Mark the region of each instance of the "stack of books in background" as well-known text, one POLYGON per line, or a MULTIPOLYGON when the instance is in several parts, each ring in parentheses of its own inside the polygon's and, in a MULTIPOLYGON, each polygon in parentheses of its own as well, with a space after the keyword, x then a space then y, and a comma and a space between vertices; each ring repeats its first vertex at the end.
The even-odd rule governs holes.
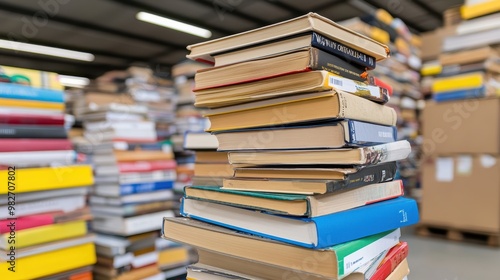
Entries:
POLYGON ((186 60, 172 67, 172 74, 177 91, 177 105, 175 127, 175 135, 172 136, 172 143, 175 154, 175 158, 177 162, 177 181, 174 189, 182 193, 184 186, 191 184, 194 173, 194 165, 195 159, 194 150, 185 149, 185 138, 187 133, 201 133, 207 128, 208 124, 207 119, 202 117, 202 111, 194 106, 195 98, 193 90, 195 85, 194 78, 196 71, 208 67, 204 64, 198 63, 190 60, 186 60))
POLYGON ((240 277, 247 279, 404 279, 409 272, 407 243, 400 242, 400 228, 418 222, 418 211, 415 201, 403 197, 403 182, 395 179, 397 161, 407 157, 411 149, 408 141, 396 141, 396 112, 384 104, 389 100, 388 89, 369 83, 367 70, 375 69, 376 61, 386 59, 390 50, 386 46, 352 31, 316 14, 310 14, 266 27, 187 47, 193 60, 214 61, 215 67, 198 71, 196 75, 196 106, 208 107, 209 129, 218 139, 218 151, 227 152, 234 176, 222 180, 222 186, 198 185, 186 187, 181 208, 184 218, 164 218, 163 236, 167 239, 192 245, 198 250, 199 261, 188 268, 188 279, 232 279, 240 277))
POLYGON ((95 183, 90 200, 91 208, 94 218, 92 228, 97 234, 97 263, 94 268, 95 279, 165 279, 165 275, 176 277, 185 273, 184 265, 189 261, 189 250, 171 242, 166 242, 159 238, 159 230, 161 226, 161 217, 177 215, 179 207, 179 198, 174 195, 173 188, 176 178, 176 164, 169 137, 172 132, 173 111, 172 98, 173 92, 156 81, 149 70, 141 69, 128 69, 128 76, 119 72, 109 73, 90 86, 78 105, 80 110, 79 117, 83 121, 84 137, 76 141, 78 149, 87 153, 94 168, 95 183), (103 88, 118 89, 106 92, 103 88), (96 83, 101 89, 96 92, 96 83), (117 86, 103 87, 108 84, 117 86))
POLYGON ((391 59, 382 61, 377 64, 377 68, 370 73, 377 84, 389 85, 391 97, 387 104, 396 110, 398 117, 397 125, 398 131, 398 140, 408 140, 412 147, 412 151, 408 158, 400 162, 398 178, 403 180, 408 195, 419 198, 420 184, 418 170, 420 158, 420 149, 421 139, 418 116, 425 103, 422 100, 422 95, 420 89, 420 74, 421 63, 419 47, 422 43, 419 37, 411 33, 403 21, 398 18, 394 18, 385 10, 372 8, 366 3, 359 1, 352 1, 358 7, 366 11, 366 15, 359 18, 355 18, 339 23, 342 25, 352 29, 381 43, 388 45, 391 51, 391 59))
POLYGON ((6 185, 0 191, 0 238, 1 266, 0 279, 41 279, 46 277, 52 279, 92 279, 91 267, 96 261, 93 235, 88 232, 87 222, 92 217, 86 201, 87 189, 94 183, 91 166, 77 164, 78 157, 66 135, 63 94, 62 87, 57 81, 57 74, 27 69, 19 69, 2 66, 0 89, 0 177, 6 185))
POLYGON ((500 42, 500 13, 485 14, 498 8, 498 1, 471 1, 461 8, 464 21, 455 26, 455 34, 443 39, 443 52, 439 57, 439 66, 432 81, 432 100, 428 101, 423 114, 423 124, 425 163, 423 170, 422 224, 418 233, 431 236, 438 229, 449 239, 467 240, 467 233, 472 233, 476 236, 480 236, 483 243, 499 246, 500 226, 499 170, 500 151, 498 135, 500 106, 500 50, 498 46, 500 42), (466 20, 472 16, 466 11, 475 5, 482 5, 484 12, 476 14, 477 18, 466 20), (453 194, 449 193, 453 186, 453 194), (446 200, 439 199, 446 196, 446 200))

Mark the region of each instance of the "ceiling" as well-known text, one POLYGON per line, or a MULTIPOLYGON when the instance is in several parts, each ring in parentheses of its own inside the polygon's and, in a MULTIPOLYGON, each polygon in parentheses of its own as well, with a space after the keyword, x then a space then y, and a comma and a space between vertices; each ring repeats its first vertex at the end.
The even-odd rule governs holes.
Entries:
POLYGON ((92 53, 96 57, 92 63, 0 49, 0 64, 52 71, 62 74, 95 77, 109 70, 126 68, 129 64, 145 64, 160 72, 168 72, 171 66, 185 58, 187 45, 207 40, 198 37, 139 21, 135 17, 139 11, 146 11, 178 20, 211 30, 213 35, 210 39, 228 35, 270 24, 311 12, 316 12, 333 20, 340 21, 365 14, 367 7, 385 9, 395 17, 400 17, 415 33, 433 30, 443 24, 442 12, 450 7, 462 4, 464 0, 351 0, 347 1, 335 0, 160 0, 84 0, 42 0, 38 1, 18 0, 1 0, 0 5, 0 39, 44 45, 92 53))

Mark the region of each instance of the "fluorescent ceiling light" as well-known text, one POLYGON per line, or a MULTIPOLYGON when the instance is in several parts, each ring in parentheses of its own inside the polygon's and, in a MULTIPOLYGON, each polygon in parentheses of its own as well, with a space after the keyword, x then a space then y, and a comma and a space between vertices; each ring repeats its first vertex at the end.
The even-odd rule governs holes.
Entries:
POLYGON ((0 39, 0 48, 13 50, 16 51, 33 53, 51 56, 61 57, 70 59, 86 61, 93 61, 95 57, 90 53, 81 52, 58 48, 39 45, 32 44, 0 39))
POLYGON ((196 26, 181 22, 171 19, 156 15, 146 12, 139 12, 136 16, 137 19, 146 22, 179 31, 197 36, 205 38, 210 38, 212 35, 211 31, 196 26))
POLYGON ((62 85, 70 87, 76 87, 81 88, 87 86, 89 83, 90 82, 88 78, 75 76, 61 75, 59 75, 59 81, 62 85))

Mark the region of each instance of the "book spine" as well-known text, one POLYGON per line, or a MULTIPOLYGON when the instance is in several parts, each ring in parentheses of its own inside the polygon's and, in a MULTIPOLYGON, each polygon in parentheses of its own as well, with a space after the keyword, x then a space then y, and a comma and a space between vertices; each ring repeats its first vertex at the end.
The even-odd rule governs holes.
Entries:
POLYGON ((65 139, 49 139, 51 140, 43 139, 0 139, 0 152, 6 152, 29 151, 37 151, 60 150, 72 150, 72 145, 70 141, 65 139))
POLYGON ((174 181, 161 181, 157 182, 147 183, 129 184, 125 185, 120 185, 120 195, 126 195, 144 193, 156 191, 161 190, 165 190, 172 189, 173 187, 174 181))
POLYGON ((373 70, 376 66, 376 59, 372 56, 363 53, 349 47, 339 42, 332 40, 321 35, 313 31, 311 45, 326 52, 336 55, 342 58, 348 62, 352 62, 364 67, 366 67, 373 70))
POLYGON ((369 280, 383 280, 387 278, 396 268, 399 264, 403 262, 404 259, 406 259, 409 253, 409 250, 407 242, 402 242, 390 250, 379 267, 374 274, 369 280))
POLYGON ((26 126, 0 126, 0 137, 5 138, 49 138, 53 139, 54 138, 58 139, 63 138, 67 138, 67 134, 65 128, 61 126, 62 127, 48 127, 26 126))
POLYGON ((40 88, 36 88, 29 86, 22 85, 9 83, 0 83, 0 98, 18 99, 25 100, 31 100, 40 101, 51 102, 64 103, 64 95, 62 91, 40 88))
POLYGON ((385 125, 394 126, 397 120, 397 116, 395 110, 388 106, 384 106, 349 93, 341 92, 337 92, 337 97, 339 100, 339 118, 350 119, 385 125))
POLYGON ((382 232, 402 227, 413 225, 419 221, 419 215, 417 206, 414 200, 401 197, 372 204, 333 214, 321 216, 310 219, 316 226, 317 238, 318 242, 315 247, 320 248, 324 248, 382 232), (384 216, 384 220, 379 218, 384 216))
POLYGON ((11 231, 11 225, 16 230, 20 230, 32 228, 47 225, 53 224, 54 222, 53 216, 49 214, 39 214, 41 215, 36 215, 19 218, 16 219, 15 223, 12 223, 12 220, 5 219, 0 221, 0 234, 7 233, 11 231))
POLYGON ((486 89, 483 85, 483 87, 472 89, 464 90, 460 90, 443 93, 433 95, 433 100, 437 102, 443 102, 447 101, 458 100, 483 97, 486 95, 486 89))
POLYGON ((0 113, 0 123, 4 124, 31 125, 29 124, 44 125, 64 125, 64 117, 62 114, 54 116, 32 115, 8 114, 0 113))
POLYGON ((337 181, 332 181, 327 184, 327 192, 334 192, 339 190, 356 188, 372 184, 385 182, 392 181, 396 174, 397 166, 396 162, 391 162, 363 168, 362 168, 357 172, 346 176, 346 179, 337 181))
POLYGON ((324 70, 334 74, 340 76, 353 80, 362 82, 366 81, 367 76, 366 69, 363 67, 352 64, 336 56, 325 52, 316 48, 312 48, 310 55, 311 58, 310 65, 311 70, 324 70))
POLYGON ((327 76, 327 80, 326 82, 328 86, 337 90, 341 90, 355 95, 378 103, 383 104, 387 103, 389 100, 388 91, 377 86, 369 85, 365 83, 336 76, 330 74, 327 76))
POLYGON ((150 161, 128 162, 124 162, 118 163, 118 167, 121 173, 148 172, 160 170, 164 170, 175 169, 177 163, 173 160, 168 160, 164 161, 150 161))
POLYGON ((390 126, 385 126, 351 120, 347 120, 347 128, 349 132, 350 140, 349 138, 347 142, 352 145, 372 145, 391 142, 396 141, 397 137, 397 132, 396 127, 390 126))

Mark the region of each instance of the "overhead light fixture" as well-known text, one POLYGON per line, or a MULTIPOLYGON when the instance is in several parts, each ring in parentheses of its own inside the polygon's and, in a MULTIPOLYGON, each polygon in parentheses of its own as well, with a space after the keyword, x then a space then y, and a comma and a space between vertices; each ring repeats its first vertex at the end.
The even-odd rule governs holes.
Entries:
POLYGON ((204 38, 209 38, 213 35, 209 30, 175 20, 145 12, 139 12, 136 16, 137 19, 146 22, 168 28, 172 29, 197 36, 204 38))
POLYGON ((0 48, 13 50, 16 51, 33 53, 64 58, 85 61, 93 61, 95 57, 93 54, 89 53, 70 50, 33 44, 14 41, 0 39, 0 48))
POLYGON ((84 77, 73 76, 63 75, 59 75, 59 81, 62 85, 70 87, 75 87, 80 88, 84 87, 88 85, 90 81, 88 78, 84 77))

